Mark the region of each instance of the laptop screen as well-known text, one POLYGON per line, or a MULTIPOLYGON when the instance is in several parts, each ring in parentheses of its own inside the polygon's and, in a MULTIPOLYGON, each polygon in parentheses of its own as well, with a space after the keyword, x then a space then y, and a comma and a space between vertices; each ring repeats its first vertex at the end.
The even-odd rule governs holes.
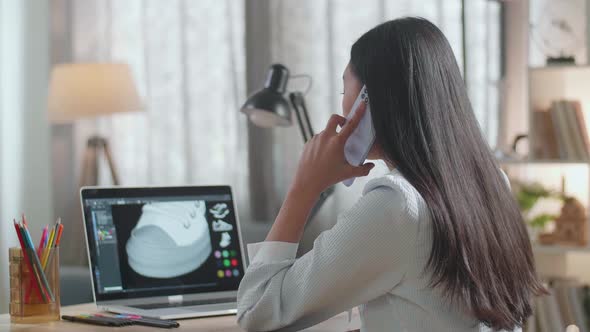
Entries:
POLYGON ((235 208, 230 187, 224 186, 210 187, 110 188, 106 189, 86 188, 82 190, 82 199, 92 276, 97 301, 144 297, 217 292, 237 290, 244 271, 244 265, 235 208))

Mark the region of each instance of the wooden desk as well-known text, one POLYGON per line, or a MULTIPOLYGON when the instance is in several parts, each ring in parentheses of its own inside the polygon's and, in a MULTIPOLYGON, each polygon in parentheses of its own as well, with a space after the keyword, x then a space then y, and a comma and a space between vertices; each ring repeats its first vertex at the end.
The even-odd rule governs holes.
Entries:
MULTIPOLYGON (((149 331, 164 331, 167 329, 139 326, 115 327, 105 327, 64 321, 41 324, 30 325, 20 324, 10 324, 10 315, 4 314, 0 316, 0 331, 5 332, 30 332, 61 331, 65 332, 74 331, 86 332, 97 331, 118 331, 122 332, 149 331)), ((235 315, 225 316, 201 318, 184 320, 179 320, 180 328, 176 329, 170 329, 171 332, 180 331, 207 331, 226 332, 243 331, 237 324, 235 315)), ((348 315, 344 313, 306 330, 312 332, 342 332, 352 329, 360 328, 360 321, 358 315, 353 315, 352 323, 348 323, 348 315)), ((61 307, 61 315, 71 315, 95 313, 97 309, 93 303, 80 305, 61 307)))

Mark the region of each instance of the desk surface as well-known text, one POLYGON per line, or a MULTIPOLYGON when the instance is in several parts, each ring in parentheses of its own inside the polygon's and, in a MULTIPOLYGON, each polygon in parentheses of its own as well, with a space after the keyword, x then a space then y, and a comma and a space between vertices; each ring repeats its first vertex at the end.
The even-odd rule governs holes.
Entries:
MULTIPOLYGON (((118 328, 111 328, 63 321, 40 324, 10 324, 10 315, 4 314, 0 316, 0 331, 5 332, 32 332, 55 331, 61 331, 65 332, 74 331, 88 332, 93 331, 104 331, 115 330, 123 332, 146 331, 164 331, 164 329, 150 327, 136 326, 130 326, 118 328)), ((234 314, 229 316, 225 316, 180 320, 180 328, 176 329, 170 329, 171 332, 178 331, 206 331, 227 332, 242 331, 240 327, 236 325, 236 318, 234 314)), ((347 314, 343 313, 304 331, 326 332, 330 331, 339 332, 343 332, 360 326, 358 315, 353 315, 353 320, 349 324, 347 314)), ((96 306, 93 303, 80 305, 61 307, 61 314, 70 315, 85 314, 97 312, 96 306)))

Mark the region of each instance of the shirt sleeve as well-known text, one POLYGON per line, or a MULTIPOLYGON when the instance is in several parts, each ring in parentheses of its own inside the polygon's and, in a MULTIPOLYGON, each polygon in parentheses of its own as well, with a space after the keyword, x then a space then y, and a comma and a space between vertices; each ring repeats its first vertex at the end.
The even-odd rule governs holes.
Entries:
POLYGON ((250 264, 263 263, 271 263, 294 259, 296 255, 298 247, 298 243, 294 243, 274 241, 265 241, 256 243, 248 244, 248 248, 247 248, 250 264))
POLYGON ((335 315, 387 293, 403 279, 406 262, 414 249, 418 227, 418 217, 408 211, 405 197, 401 191, 387 187, 379 187, 367 193, 347 212, 341 215, 333 228, 320 234, 314 243, 313 249, 299 259, 295 259, 296 244, 280 242, 260 243, 250 247, 251 262, 240 285, 238 293, 238 322, 242 328, 250 331, 289 330, 298 330, 314 325, 335 315))

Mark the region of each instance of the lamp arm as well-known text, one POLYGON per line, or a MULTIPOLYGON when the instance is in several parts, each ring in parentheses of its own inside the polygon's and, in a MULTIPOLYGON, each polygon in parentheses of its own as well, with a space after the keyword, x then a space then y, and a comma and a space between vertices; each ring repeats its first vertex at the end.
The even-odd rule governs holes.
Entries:
POLYGON ((310 138, 314 136, 315 134, 312 126, 310 120, 305 101, 303 94, 299 93, 299 97, 300 105, 303 111, 304 118, 306 122, 308 130, 308 133, 310 138))
POLYGON ((310 212, 308 219, 308 223, 306 223, 306 227, 309 223, 309 221, 311 221, 315 216, 321 208, 327 199, 333 194, 335 190, 335 186, 331 186, 321 193, 317 201, 314 206, 310 212))
POLYGON ((300 92, 292 92, 288 95, 292 105, 293 109, 294 108, 299 126, 305 143, 313 137, 314 133, 309 117, 303 94, 300 92))
MULTIPOLYGON (((300 92, 290 92, 289 98, 295 111, 298 123, 305 143, 314 135, 314 133, 305 102, 304 95, 300 92)), ((309 214, 308 221, 312 220, 321 208, 325 202, 335 191, 335 187, 331 186, 321 193, 317 201, 309 214)))

